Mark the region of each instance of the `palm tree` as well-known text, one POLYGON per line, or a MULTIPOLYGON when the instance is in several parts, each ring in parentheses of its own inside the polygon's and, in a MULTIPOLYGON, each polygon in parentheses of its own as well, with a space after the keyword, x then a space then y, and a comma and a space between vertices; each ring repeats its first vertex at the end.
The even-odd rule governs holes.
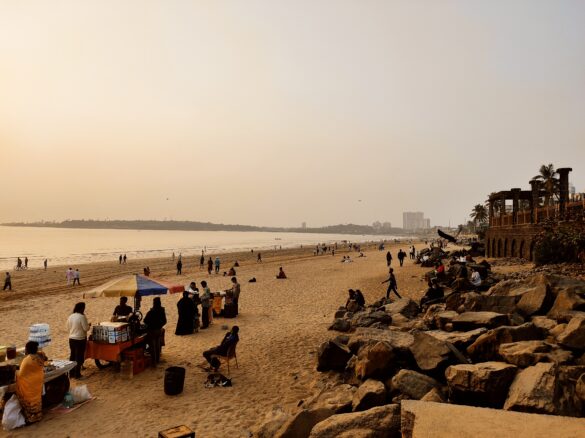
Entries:
POLYGON ((543 165, 539 168, 539 174, 532 178, 540 181, 545 191, 545 196, 544 205, 546 206, 554 204, 554 198, 558 195, 559 191, 559 181, 557 177, 556 178, 557 173, 555 169, 553 164, 543 165))
POLYGON ((470 215, 473 221, 474 227, 475 228, 476 228, 478 223, 483 224, 485 223, 488 217, 488 214, 486 209, 484 205, 480 204, 476 204, 478 205, 475 205, 470 215))

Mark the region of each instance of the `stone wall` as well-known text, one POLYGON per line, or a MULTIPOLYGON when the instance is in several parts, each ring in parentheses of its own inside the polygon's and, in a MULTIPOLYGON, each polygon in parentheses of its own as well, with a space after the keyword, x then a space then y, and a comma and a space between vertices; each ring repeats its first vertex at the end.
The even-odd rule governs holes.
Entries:
POLYGON ((506 226, 489 228, 486 233, 485 241, 486 245, 486 256, 494 258, 497 257, 520 257, 531 261, 533 260, 534 240, 536 236, 542 229, 541 225, 533 224, 526 225, 506 226))

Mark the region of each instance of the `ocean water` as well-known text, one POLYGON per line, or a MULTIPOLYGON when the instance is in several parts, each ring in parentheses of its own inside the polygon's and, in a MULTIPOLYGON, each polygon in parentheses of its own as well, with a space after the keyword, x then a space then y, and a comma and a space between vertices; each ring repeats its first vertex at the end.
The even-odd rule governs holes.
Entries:
POLYGON ((273 249, 277 247, 287 248, 324 243, 340 242, 344 240, 356 242, 390 240, 398 237, 394 236, 292 233, 214 231, 120 230, 17 227, 0 226, 0 270, 9 270, 16 267, 16 257, 29 257, 29 269, 42 267, 44 258, 48 259, 49 266, 86 263, 100 261, 117 261, 119 254, 125 254, 131 259, 162 257, 171 256, 173 252, 184 256, 198 254, 205 248, 207 253, 217 253, 255 249, 273 249))

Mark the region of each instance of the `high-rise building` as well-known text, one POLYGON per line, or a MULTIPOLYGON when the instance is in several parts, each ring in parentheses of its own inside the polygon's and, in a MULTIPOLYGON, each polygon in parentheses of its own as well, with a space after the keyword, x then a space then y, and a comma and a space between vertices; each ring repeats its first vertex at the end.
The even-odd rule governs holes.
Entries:
POLYGON ((424 218, 424 212, 403 212, 403 229, 407 230, 411 230, 430 229, 430 218, 424 218))

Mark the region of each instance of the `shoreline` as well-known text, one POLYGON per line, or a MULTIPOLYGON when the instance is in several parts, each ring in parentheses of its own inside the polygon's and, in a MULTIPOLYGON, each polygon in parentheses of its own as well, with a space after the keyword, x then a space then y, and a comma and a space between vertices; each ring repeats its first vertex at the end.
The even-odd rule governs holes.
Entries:
POLYGON ((173 230, 169 231, 153 230, 112 230, 108 229, 84 230, 79 229, 19 228, 4 227, 0 232, 0 238, 4 243, 0 253, 0 270, 15 270, 17 257, 23 259, 28 256, 29 268, 36 267, 42 268, 44 259, 48 259, 50 266, 91 263, 117 260, 119 254, 126 254, 132 259, 170 258, 172 253, 198 257, 204 248, 207 253, 220 254, 251 251, 266 251, 276 248, 295 248, 301 246, 314 247, 317 243, 368 242, 392 241, 399 240, 398 236, 384 235, 377 236, 365 235, 314 234, 224 231, 218 232, 173 230))
MULTIPOLYGON (((41 267, 30 268, 23 270, 10 270, 12 279, 12 291, 6 291, 0 294, 0 304, 5 301, 14 301, 27 296, 31 293, 43 295, 55 295, 60 293, 83 292, 102 284, 117 277, 130 274, 143 274, 144 267, 148 266, 151 271, 151 277, 167 280, 171 277, 176 277, 176 266, 178 253, 173 261, 171 256, 160 257, 129 259, 126 264, 119 264, 118 260, 89 262, 76 264, 72 263, 68 264, 49 265, 46 271, 41 267), (65 273, 68 267, 81 270, 81 286, 66 286, 65 273), (46 288, 39 287, 39 282, 47 283, 46 288)), ((314 255, 315 246, 307 247, 302 247, 248 251, 207 252, 205 256, 206 263, 209 257, 219 256, 221 261, 220 274, 211 274, 211 278, 223 277, 223 272, 229 270, 237 260, 241 268, 257 265, 257 253, 262 253, 262 265, 273 264, 282 264, 312 258, 332 257, 331 252, 323 255, 314 255)), ((193 278, 199 283, 202 277, 208 278, 205 263, 202 270, 199 266, 200 255, 182 255, 183 267, 181 276, 186 286, 193 278)), ((362 246, 364 252, 377 251, 378 243, 368 242, 355 243, 362 246)), ((349 251, 346 244, 339 245, 336 254, 350 255, 359 253, 355 251, 349 251)), ((395 252, 402 242, 386 242, 384 252, 389 249, 395 252)), ((416 240, 411 243, 404 242, 407 246, 420 244, 421 240, 416 240)))

